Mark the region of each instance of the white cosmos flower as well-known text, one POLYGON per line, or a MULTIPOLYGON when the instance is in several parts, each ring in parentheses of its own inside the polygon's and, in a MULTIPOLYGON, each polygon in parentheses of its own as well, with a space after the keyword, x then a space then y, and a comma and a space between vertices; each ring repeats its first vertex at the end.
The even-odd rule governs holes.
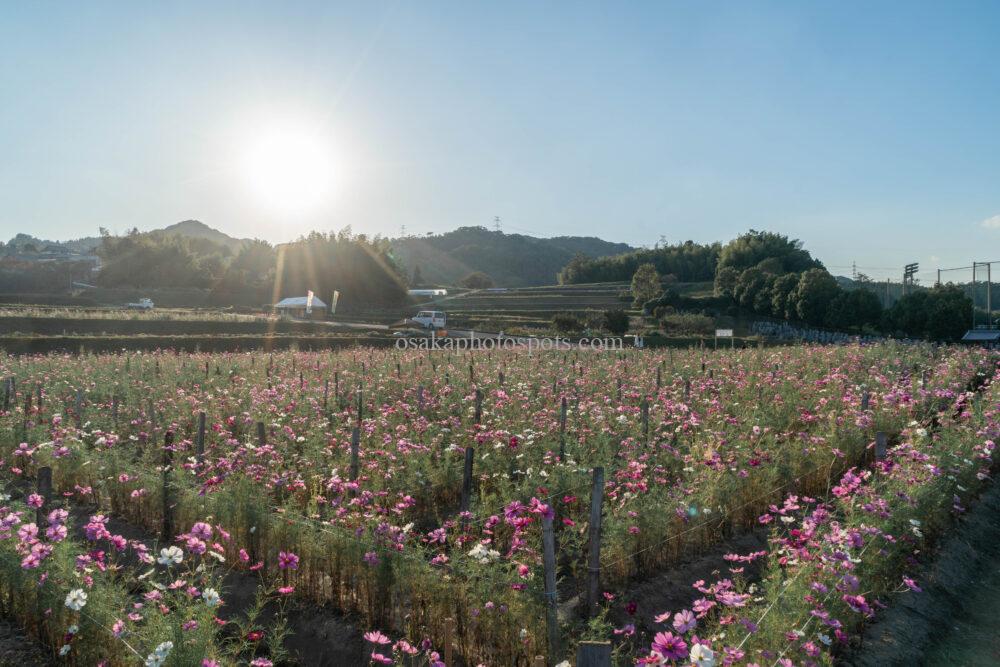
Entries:
POLYGON ((157 560, 161 565, 168 566, 181 563, 183 559, 183 552, 178 546, 169 546, 171 547, 161 549, 160 555, 157 560))
POLYGON ((87 599, 87 593, 81 589, 73 589, 67 596, 64 605, 74 611, 79 611, 86 605, 87 599))
POLYGON ((206 605, 210 607, 214 607, 220 604, 220 597, 217 591, 212 588, 205 588, 202 594, 203 599, 206 605))
POLYGON ((690 662, 699 667, 714 667, 715 663, 715 654, 707 645, 695 643, 691 649, 689 656, 690 662))
POLYGON ((482 564, 487 564, 492 561, 499 559, 500 555, 498 551, 489 549, 481 543, 477 543, 467 554, 482 564))

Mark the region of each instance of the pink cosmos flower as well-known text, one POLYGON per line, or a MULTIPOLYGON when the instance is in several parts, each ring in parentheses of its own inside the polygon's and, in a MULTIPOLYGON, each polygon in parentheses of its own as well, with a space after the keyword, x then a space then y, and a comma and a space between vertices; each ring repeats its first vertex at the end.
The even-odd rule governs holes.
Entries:
POLYGON ((299 556, 292 552, 281 551, 279 554, 278 564, 280 569, 287 569, 298 570, 299 556))
POLYGON ((671 660, 685 658, 688 654, 687 645, 682 638, 676 636, 669 632, 660 632, 655 635, 651 646, 652 650, 658 653, 664 657, 671 660))
POLYGON ((673 621, 673 626, 676 631, 681 634, 685 634, 697 626, 697 621, 693 613, 689 610, 685 609, 676 614, 673 621))
POLYGON ((364 633, 364 639, 369 642, 380 645, 385 645, 391 643, 391 640, 384 634, 377 630, 375 630, 364 633))
POLYGON ((213 533, 213 529, 209 524, 202 522, 196 522, 188 533, 202 540, 208 541, 211 540, 213 533))

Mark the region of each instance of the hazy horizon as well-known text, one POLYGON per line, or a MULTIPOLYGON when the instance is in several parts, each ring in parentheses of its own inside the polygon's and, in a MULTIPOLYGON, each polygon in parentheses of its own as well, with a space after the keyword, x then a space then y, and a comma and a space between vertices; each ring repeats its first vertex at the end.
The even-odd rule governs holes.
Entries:
POLYGON ((659 241, 725 241, 753 227, 797 238, 835 273, 848 274, 851 262, 873 277, 897 276, 903 263, 919 261, 925 283, 936 269, 992 259, 1000 241, 1000 139, 994 128, 1000 93, 996 36, 1000 7, 984 2, 937 8, 914 5, 722 4, 553 5, 375 4, 348 8, 304 1, 291 6, 180 3, 159 7, 104 3, 73 7, 35 4, 0 8, 0 33, 6 57, 0 67, 5 103, 0 109, 0 226, 5 240, 20 231, 55 241, 95 235, 100 226, 118 233, 196 219, 233 236, 287 241, 316 228, 396 236, 491 224, 500 215, 503 231, 544 237, 578 235, 648 247, 659 241))

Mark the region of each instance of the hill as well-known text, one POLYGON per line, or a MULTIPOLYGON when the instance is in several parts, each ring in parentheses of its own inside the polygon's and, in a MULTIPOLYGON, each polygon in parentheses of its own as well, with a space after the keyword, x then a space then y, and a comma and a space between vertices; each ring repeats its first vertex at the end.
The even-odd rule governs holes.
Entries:
POLYGON ((168 236, 179 236, 194 239, 206 240, 226 247, 234 252, 239 250, 248 239, 239 239, 232 237, 197 220, 186 220, 168 226, 159 230, 152 230, 150 233, 168 236))
POLYGON ((391 240, 392 255, 411 278, 418 271, 423 283, 453 285, 470 273, 481 272, 489 275, 498 286, 515 287, 549 285, 555 283, 558 272, 578 254, 595 258, 628 252, 634 249, 626 244, 609 242, 593 237, 568 236, 549 238, 539 238, 518 234, 509 234, 480 227, 462 227, 450 232, 419 237, 411 236, 391 240))

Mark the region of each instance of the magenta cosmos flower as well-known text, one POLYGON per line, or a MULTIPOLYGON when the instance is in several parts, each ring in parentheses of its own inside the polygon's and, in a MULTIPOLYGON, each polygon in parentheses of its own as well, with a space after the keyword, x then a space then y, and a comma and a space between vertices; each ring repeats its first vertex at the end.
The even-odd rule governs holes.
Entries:
POLYGON ((280 569, 298 569, 299 558, 295 553, 282 551, 279 553, 278 564, 280 569))
POLYGON ((655 635, 651 646, 652 650, 660 654, 665 658, 674 660, 685 658, 688 654, 687 645, 682 638, 676 636, 670 632, 660 632, 655 635))

